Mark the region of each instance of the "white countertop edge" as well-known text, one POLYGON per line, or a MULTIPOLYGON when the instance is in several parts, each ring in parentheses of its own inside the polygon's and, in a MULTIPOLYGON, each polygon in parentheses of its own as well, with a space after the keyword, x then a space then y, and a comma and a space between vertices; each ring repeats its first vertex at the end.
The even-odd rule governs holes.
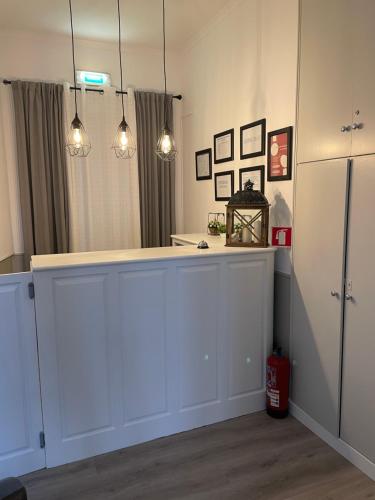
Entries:
POLYGON ((213 247, 203 250, 197 249, 195 245, 187 246, 179 246, 122 250, 90 252, 86 252, 63 254, 37 255, 31 257, 31 270, 35 272, 55 269, 85 267, 100 265, 107 265, 157 261, 221 256, 230 255, 238 255, 268 253, 274 253, 277 249, 272 247, 262 248, 224 247, 213 247))

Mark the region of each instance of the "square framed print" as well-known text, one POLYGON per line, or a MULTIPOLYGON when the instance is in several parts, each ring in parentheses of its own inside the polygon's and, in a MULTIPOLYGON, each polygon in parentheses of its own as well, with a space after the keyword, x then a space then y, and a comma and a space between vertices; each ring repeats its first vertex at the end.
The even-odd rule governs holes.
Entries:
POLYGON ((196 180, 198 181, 203 180, 212 179, 212 149, 210 148, 208 149, 200 150, 195 153, 196 171, 196 180))
POLYGON ((234 171, 226 171, 222 172, 215 173, 215 201, 228 201, 234 193, 234 171))
POLYGON ((266 119, 262 119, 257 121, 256 121, 240 127, 240 159, 245 159, 265 155, 265 145, 266 123, 266 119))
POLYGON ((260 191, 264 194, 265 178, 265 165, 260 165, 256 166, 242 168, 239 171, 239 188, 241 191, 244 190, 244 186, 247 181, 250 180, 254 183, 253 189, 260 191))
POLYGON ((268 155, 267 160, 267 179, 269 182, 276 181, 290 180, 292 177, 292 155, 293 127, 291 126, 285 128, 276 130, 268 133, 268 146, 267 151, 268 155))
POLYGON ((229 161, 233 161, 234 157, 234 129, 230 129, 228 130, 214 135, 214 163, 216 164, 225 162, 229 161))

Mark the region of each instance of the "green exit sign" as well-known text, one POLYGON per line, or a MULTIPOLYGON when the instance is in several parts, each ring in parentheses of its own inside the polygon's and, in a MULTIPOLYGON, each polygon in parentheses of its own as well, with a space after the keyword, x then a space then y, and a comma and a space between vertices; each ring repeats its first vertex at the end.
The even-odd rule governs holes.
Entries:
POLYGON ((76 77, 77 83, 84 85, 95 86, 111 86, 111 78, 108 73, 104 73, 89 71, 78 70, 76 73, 76 77))

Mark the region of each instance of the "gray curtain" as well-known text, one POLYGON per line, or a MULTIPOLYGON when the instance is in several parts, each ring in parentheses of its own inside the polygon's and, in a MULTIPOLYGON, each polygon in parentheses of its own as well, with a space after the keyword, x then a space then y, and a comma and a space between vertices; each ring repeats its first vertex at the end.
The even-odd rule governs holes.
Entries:
POLYGON ((26 255, 68 252, 69 243, 68 199, 67 192, 67 175, 64 140, 63 110, 63 85, 56 84, 13 81, 12 86, 15 114, 20 195, 25 253, 26 255))
MULTIPOLYGON (((170 246, 170 234, 175 233, 175 162, 162 162, 155 153, 158 139, 164 124, 164 95, 152 92, 135 91, 135 97, 137 128, 139 181, 140 191, 141 237, 143 247, 170 246)), ((172 95, 167 95, 168 124, 173 131, 173 114, 172 95)))

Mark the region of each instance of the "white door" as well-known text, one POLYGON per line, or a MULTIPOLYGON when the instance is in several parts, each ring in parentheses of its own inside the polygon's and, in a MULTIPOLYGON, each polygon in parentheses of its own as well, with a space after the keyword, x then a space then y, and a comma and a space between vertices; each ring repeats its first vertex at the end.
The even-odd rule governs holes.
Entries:
POLYGON ((347 256, 347 290, 348 298, 345 302, 345 321, 343 359, 342 395, 341 438, 375 463, 375 435, 374 431, 375 413, 375 401, 374 392, 375 370, 374 356, 375 352, 375 314, 374 295, 375 271, 373 249, 375 245, 374 218, 375 155, 353 159, 352 169, 347 256))
POLYGON ((301 165, 297 167, 296 211, 295 218, 293 256, 294 270, 292 293, 292 327, 291 350, 293 362, 292 381, 292 400, 296 405, 333 434, 338 435, 342 308, 343 276, 348 174, 348 160, 340 159, 301 165))
POLYGON ((351 148, 352 98, 351 41, 351 31, 350 0, 301 0, 301 28, 298 119, 297 154, 298 163, 349 156, 351 148), (341 132, 342 127, 347 127, 341 132))
POLYGON ((375 152, 375 101, 374 97, 375 79, 375 32, 374 28, 375 10, 375 2, 372 0, 351 0, 352 10, 352 16, 351 14, 353 34, 352 38, 353 56, 353 112, 352 155, 361 155, 375 152))
POLYGON ((32 280, 31 272, 6 276, 0 276, 0 479, 9 476, 18 476, 45 467, 45 453, 40 444, 40 433, 43 429, 40 394, 37 347, 35 322, 34 301, 29 298, 28 285, 32 280))

